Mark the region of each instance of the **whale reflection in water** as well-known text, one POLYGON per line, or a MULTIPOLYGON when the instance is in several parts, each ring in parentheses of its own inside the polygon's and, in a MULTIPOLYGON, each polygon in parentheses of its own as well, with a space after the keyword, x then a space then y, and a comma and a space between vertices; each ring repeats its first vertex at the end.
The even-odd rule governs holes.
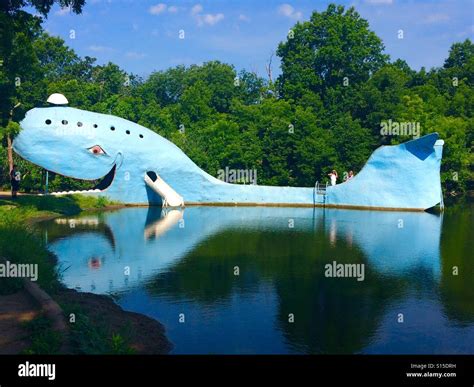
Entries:
MULTIPOLYGON (((43 225, 50 249, 58 256, 60 267, 64 268, 63 280, 67 286, 97 293, 120 292, 150 280, 156 275, 169 269, 197 247, 228 230, 251 232, 269 231, 299 235, 304 234, 323 233, 329 247, 342 242, 346 250, 355 249, 361 250, 370 268, 382 274, 401 276, 413 270, 421 270, 432 275, 433 279, 438 280, 440 275, 439 247, 442 217, 428 213, 364 211, 335 209, 267 207, 210 207, 206 206, 167 211, 160 208, 129 208, 82 217, 56 219, 43 225)), ((338 256, 328 256, 326 251, 325 256, 315 257, 320 260, 330 262, 337 260, 338 256)))

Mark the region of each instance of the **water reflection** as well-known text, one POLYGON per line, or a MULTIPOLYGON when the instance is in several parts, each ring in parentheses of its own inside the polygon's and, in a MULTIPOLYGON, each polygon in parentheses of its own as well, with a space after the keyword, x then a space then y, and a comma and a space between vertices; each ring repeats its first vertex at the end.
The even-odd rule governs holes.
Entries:
MULTIPOLYGON (((300 208, 236 207, 192 207, 184 210, 161 211, 157 208, 131 208, 98 214, 95 218, 56 219, 41 226, 64 271, 63 278, 67 286, 98 293, 118 293, 120 304, 128 309, 147 314, 164 322, 177 353, 350 353, 365 352, 388 353, 409 352, 432 353, 438 348, 430 333, 430 325, 443 332, 437 343, 452 340, 447 352, 472 352, 474 339, 472 297, 466 281, 452 276, 448 266, 456 262, 467 271, 464 257, 440 259, 441 229, 445 230, 443 237, 450 242, 449 230, 443 229, 443 217, 429 213, 387 212, 300 208), (325 265, 332 262, 365 264, 365 281, 359 282, 353 278, 325 278, 325 265), (461 342, 451 320, 464 325, 461 342), (186 316, 185 324, 178 321, 180 313, 186 316), (400 314, 404 315, 404 323, 397 322, 400 314), (420 307, 431 307, 422 313, 420 307)), ((445 256, 451 257, 449 247, 445 256)))

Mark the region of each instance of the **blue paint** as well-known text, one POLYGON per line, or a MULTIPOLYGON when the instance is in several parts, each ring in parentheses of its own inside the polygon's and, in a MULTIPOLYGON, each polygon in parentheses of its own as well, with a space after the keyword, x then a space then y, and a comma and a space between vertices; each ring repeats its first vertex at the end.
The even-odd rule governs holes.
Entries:
POLYGON ((114 175, 113 182, 106 188, 83 194, 106 197, 125 203, 136 204, 161 204, 161 197, 148 187, 144 180, 147 171, 156 173, 180 195, 184 198, 185 203, 261 204, 304 205, 324 204, 336 206, 352 206, 409 209, 426 209, 437 205, 441 199, 440 166, 442 154, 442 141, 438 141, 438 135, 434 133, 401 145, 381 147, 374 152, 364 167, 351 181, 328 188, 326 197, 315 193, 315 188, 278 187, 230 184, 217 179, 201 169, 174 144, 150 130, 139 125, 121 118, 62 106, 31 109, 21 123, 22 130, 15 140, 13 147, 20 156, 50 171, 74 178, 95 180, 108 175, 114 175), (94 146, 99 146, 105 153, 93 153, 94 146))
POLYGON ((382 146, 373 153, 364 167, 354 178, 347 182, 328 188, 327 204, 337 205, 362 206, 408 209, 428 209, 440 203, 441 193, 440 168, 442 156, 443 141, 438 139, 438 133, 433 133, 423 137, 395 146, 382 146))

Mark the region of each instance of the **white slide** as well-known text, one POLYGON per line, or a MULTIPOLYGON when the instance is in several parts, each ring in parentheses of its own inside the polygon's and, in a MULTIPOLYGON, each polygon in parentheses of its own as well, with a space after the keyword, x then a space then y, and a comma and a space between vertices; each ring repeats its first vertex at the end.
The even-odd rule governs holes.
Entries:
POLYGON ((149 172, 145 174, 145 183, 158 194, 162 197, 163 201, 163 207, 177 207, 184 206, 184 201, 182 196, 175 191, 157 174, 153 172, 149 172))
POLYGON ((171 209, 169 210, 163 210, 164 216, 151 224, 145 227, 144 234, 145 240, 152 238, 158 238, 166 233, 170 229, 178 223, 183 217, 183 210, 171 209))

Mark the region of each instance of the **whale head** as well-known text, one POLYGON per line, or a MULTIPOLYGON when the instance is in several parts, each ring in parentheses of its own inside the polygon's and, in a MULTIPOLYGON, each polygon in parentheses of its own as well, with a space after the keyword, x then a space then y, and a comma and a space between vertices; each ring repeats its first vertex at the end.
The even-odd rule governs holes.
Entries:
POLYGON ((150 203, 151 199, 160 199, 151 197, 144 182, 144 175, 150 170, 155 170, 159 160, 155 156, 166 151, 169 141, 148 129, 119 117, 81 110, 65 106, 52 106, 31 109, 20 123, 21 129, 13 144, 13 150, 23 158, 54 173, 80 180, 100 180, 94 189, 83 193, 103 194, 124 202, 150 203))
POLYGON ((111 139, 105 143, 105 133, 101 133, 92 112, 80 112, 68 107, 50 107, 48 108, 35 108, 27 112, 25 117, 20 124, 22 129, 14 141, 13 148, 22 157, 50 171, 66 176, 78 179, 95 180, 103 177, 122 161, 122 151, 116 142, 111 139))

